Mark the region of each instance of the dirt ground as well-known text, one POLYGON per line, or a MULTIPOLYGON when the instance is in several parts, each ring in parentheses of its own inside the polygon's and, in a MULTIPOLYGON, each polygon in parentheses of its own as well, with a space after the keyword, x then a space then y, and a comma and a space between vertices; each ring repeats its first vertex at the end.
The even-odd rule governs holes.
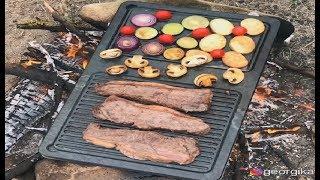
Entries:
MULTIPOLYGON (((238 0, 234 1, 224 0, 212 0, 211 2, 221 3, 233 6, 241 7, 277 15, 291 22, 295 27, 294 37, 289 45, 283 48, 277 58, 282 61, 286 61, 307 69, 314 70, 315 60, 315 33, 315 18, 314 14, 315 8, 315 1, 305 0, 238 0)), ((54 36, 52 32, 41 30, 25 30, 17 29, 15 23, 22 20, 38 17, 46 19, 51 18, 45 11, 40 0, 30 0, 26 1, 20 0, 5 0, 5 18, 5 63, 17 62, 22 58, 22 54, 26 51, 27 43, 33 40, 41 43, 50 41, 54 36)), ((302 89, 304 94, 302 98, 301 103, 314 103, 314 80, 299 75, 291 72, 274 70, 272 66, 268 65, 264 73, 264 77, 272 77, 280 84, 278 89, 285 90, 288 95, 294 94, 293 90, 302 89)), ((308 138, 303 137, 302 139, 299 139, 299 144, 291 149, 287 150, 292 154, 289 158, 300 167, 314 167, 314 147, 311 146, 308 138)), ((280 104, 278 109, 269 112, 263 117, 265 121, 256 123, 257 124, 262 124, 269 121, 268 117, 275 118, 283 114, 287 116, 294 114, 298 114, 293 121, 302 122, 310 120, 314 122, 314 111, 298 111, 287 107, 287 104, 280 104)), ((56 1, 52 0, 58 9, 63 10, 70 4, 74 10, 79 9, 83 4, 87 4, 91 2, 99 2, 99 0, 62 0, 56 1)), ((12 76, 6 76, 6 92, 16 83, 16 78, 12 76)), ((271 163, 278 163, 279 159, 268 156, 262 156, 261 159, 265 158, 271 163)), ((243 126, 250 125, 252 118, 249 114, 245 119, 243 126)), ((296 101, 300 103, 300 98, 291 100, 296 101)))

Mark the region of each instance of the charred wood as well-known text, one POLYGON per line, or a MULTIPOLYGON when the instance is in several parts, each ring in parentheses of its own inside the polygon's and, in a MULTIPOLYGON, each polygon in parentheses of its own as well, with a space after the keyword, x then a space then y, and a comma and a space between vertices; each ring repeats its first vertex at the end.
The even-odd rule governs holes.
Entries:
POLYGON ((59 84, 60 86, 69 91, 72 91, 73 87, 74 89, 74 84, 68 82, 57 76, 56 72, 52 72, 36 68, 31 68, 33 67, 27 68, 25 68, 18 64, 14 63, 6 63, 5 66, 5 73, 33 80, 45 83, 51 85, 55 85, 55 83, 59 84))

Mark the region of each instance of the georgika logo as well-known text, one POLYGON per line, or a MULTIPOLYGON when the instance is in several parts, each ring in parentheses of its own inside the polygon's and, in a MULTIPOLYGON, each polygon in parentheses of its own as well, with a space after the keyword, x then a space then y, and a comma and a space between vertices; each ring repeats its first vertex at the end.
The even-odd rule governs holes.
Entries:
POLYGON ((240 168, 240 170, 245 171, 247 171, 248 172, 250 176, 262 176, 264 174, 264 170, 260 167, 255 167, 253 168, 240 168))
POLYGON ((266 169, 264 170, 260 167, 255 167, 253 168, 240 168, 240 170, 248 172, 250 176, 262 176, 281 175, 279 176, 284 175, 296 176, 303 175, 313 175, 315 172, 315 170, 305 169, 293 169, 295 170, 283 169, 279 170, 273 169, 266 169))

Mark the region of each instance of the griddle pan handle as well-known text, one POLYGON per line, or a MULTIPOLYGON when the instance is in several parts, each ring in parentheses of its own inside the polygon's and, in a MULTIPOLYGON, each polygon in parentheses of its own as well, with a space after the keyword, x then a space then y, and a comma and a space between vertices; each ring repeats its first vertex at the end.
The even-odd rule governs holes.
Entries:
POLYGON ((282 44, 284 41, 286 39, 293 33, 295 29, 291 22, 290 22, 278 17, 273 17, 271 18, 275 18, 279 20, 280 21, 280 25, 279 30, 278 32, 274 43, 278 44, 282 44))

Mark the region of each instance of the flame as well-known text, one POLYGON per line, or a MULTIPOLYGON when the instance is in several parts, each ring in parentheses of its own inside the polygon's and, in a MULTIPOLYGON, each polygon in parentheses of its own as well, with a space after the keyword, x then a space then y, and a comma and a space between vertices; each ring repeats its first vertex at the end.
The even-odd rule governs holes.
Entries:
POLYGON ((82 47, 82 45, 80 44, 71 44, 68 49, 66 53, 66 56, 69 58, 74 59, 79 51, 82 47))
POLYGON ((42 62, 32 58, 33 59, 29 59, 22 63, 21 62, 21 67, 22 65, 25 69, 26 68, 36 65, 40 65, 42 62))
POLYGON ((81 66, 84 70, 87 66, 89 62, 88 59, 84 59, 83 61, 82 59, 81 66))

